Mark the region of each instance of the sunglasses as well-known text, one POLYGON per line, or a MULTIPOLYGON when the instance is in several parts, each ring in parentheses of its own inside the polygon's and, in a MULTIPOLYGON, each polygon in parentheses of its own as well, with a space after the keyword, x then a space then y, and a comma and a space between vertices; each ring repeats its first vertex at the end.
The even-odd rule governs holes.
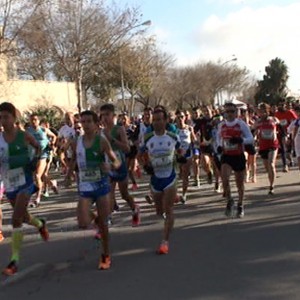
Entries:
POLYGON ((182 119, 186 117, 184 115, 180 115, 179 114, 178 118, 182 119))
POLYGON ((235 110, 226 110, 226 113, 235 113, 237 111, 235 110))

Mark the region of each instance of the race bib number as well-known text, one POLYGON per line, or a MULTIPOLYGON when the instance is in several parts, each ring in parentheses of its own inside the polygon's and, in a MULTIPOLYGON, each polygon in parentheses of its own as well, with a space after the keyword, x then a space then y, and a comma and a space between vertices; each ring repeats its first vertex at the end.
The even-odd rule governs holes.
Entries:
POLYGON ((227 140, 224 140, 223 145, 224 149, 227 150, 231 151, 232 150, 237 150, 238 148, 238 144, 233 144, 229 142, 231 141, 227 140))
POLYGON ((285 118, 284 120, 280 120, 281 127, 282 126, 287 126, 288 124, 288 122, 285 118))
POLYGON ((270 129, 265 129, 261 131, 261 137, 262 139, 273 140, 274 138, 274 130, 270 129))
POLYGON ((26 181, 24 172, 23 168, 18 168, 14 169, 11 169, 9 170, 4 178, 4 182, 6 190, 13 191, 11 190, 15 190, 22 186, 26 184, 26 181))
POLYGON ((80 171, 80 181, 83 182, 96 182, 100 180, 101 180, 101 171, 99 170, 83 170, 85 171, 80 171))
POLYGON ((151 162, 152 166, 155 168, 160 168, 169 167, 167 166, 172 165, 173 161, 173 157, 171 156, 164 156, 162 157, 157 157, 152 159, 151 162))

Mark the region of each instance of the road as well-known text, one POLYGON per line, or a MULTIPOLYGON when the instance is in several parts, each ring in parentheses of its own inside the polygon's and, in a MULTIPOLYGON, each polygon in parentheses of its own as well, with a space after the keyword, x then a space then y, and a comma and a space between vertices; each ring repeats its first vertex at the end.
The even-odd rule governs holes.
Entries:
MULTIPOLYGON (((241 220, 225 218, 224 213, 225 202, 220 195, 213 192, 213 187, 204 182, 199 189, 191 188, 187 205, 177 205, 175 227, 170 245, 170 253, 166 256, 157 256, 154 252, 161 238, 162 220, 156 217, 153 208, 142 199, 148 190, 149 177, 144 177, 140 183, 140 189, 134 194, 142 209, 142 226, 132 229, 130 222, 130 211, 121 199, 121 211, 114 215, 114 225, 111 229, 111 238, 113 257, 113 268, 108 271, 98 271, 97 267, 100 251, 93 237, 93 231, 79 231, 76 226, 75 212, 77 197, 75 188, 63 189, 59 196, 52 195, 37 209, 33 209, 33 214, 47 218, 52 239, 47 243, 43 243, 33 228, 26 228, 26 235, 22 253, 19 274, 8 279, 2 277, 0 284, 0 300, 20 299, 41 300, 66 299, 79 300, 87 298, 92 299, 164 299, 205 299, 209 300, 230 299, 300 299, 300 241, 299 237, 300 207, 299 171, 295 167, 287 174, 279 172, 274 196, 267 196, 267 186, 266 175, 259 172, 257 184, 246 184, 246 201, 245 218, 241 220)), ((7 239, 0 246, 0 265, 1 269, 7 264, 9 256, 9 238, 11 231, 9 220, 11 213, 8 205, 4 204, 4 229, 7 239)))

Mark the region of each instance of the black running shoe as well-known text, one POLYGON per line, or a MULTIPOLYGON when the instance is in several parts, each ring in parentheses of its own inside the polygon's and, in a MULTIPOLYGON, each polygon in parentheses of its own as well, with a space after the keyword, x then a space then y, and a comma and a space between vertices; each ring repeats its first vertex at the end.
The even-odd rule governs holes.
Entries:
POLYGON ((225 215, 228 217, 232 217, 233 215, 234 205, 234 201, 235 200, 232 199, 228 200, 225 212, 225 215))
POLYGON ((244 216, 244 209, 243 205, 238 205, 237 210, 237 217, 239 218, 243 218, 244 216))

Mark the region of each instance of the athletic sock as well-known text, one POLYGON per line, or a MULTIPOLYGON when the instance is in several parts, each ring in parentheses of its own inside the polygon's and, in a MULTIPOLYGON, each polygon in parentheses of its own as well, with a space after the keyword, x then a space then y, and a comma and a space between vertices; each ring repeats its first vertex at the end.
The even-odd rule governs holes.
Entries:
POLYGON ((18 262, 19 260, 19 256, 22 243, 23 239, 23 233, 22 228, 15 228, 14 230, 13 228, 12 237, 11 245, 12 253, 11 260, 14 261, 18 262))
POLYGON ((43 222, 38 218, 34 217, 33 216, 29 214, 29 220, 28 224, 33 226, 39 229, 40 228, 43 226, 43 222))

